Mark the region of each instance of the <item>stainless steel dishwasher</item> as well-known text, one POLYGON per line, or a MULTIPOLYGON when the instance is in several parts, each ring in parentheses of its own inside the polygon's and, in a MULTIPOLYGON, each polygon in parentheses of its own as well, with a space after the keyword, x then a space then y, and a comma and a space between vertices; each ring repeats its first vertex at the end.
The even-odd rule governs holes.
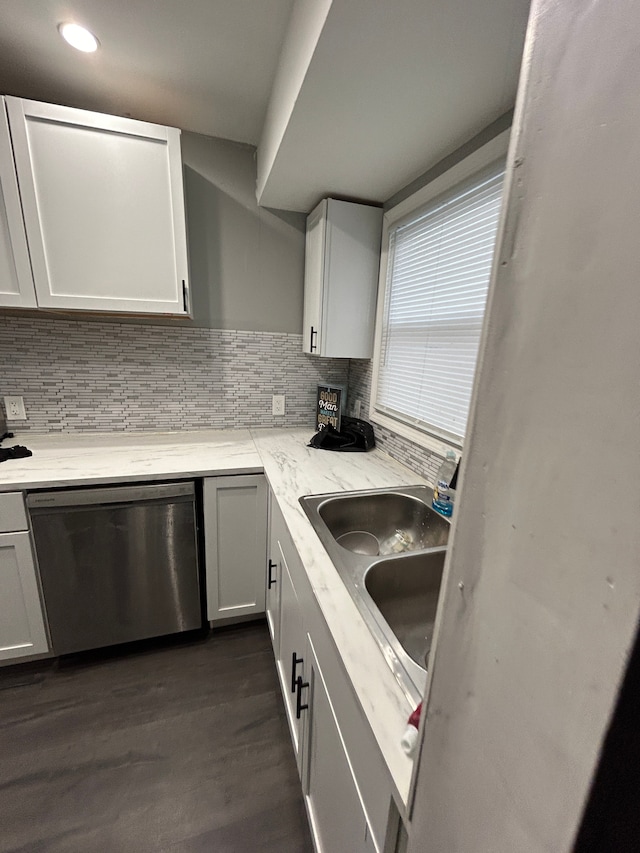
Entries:
POLYGON ((199 628, 202 624, 196 524, 194 482, 64 490, 34 493, 27 497, 53 651, 59 655, 199 628))

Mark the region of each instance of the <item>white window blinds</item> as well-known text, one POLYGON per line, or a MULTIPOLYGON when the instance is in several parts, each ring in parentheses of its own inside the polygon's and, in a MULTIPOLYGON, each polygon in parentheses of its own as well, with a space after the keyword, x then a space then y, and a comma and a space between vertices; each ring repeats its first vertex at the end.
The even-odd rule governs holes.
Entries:
POLYGON ((380 411, 435 435, 460 443, 465 432, 489 283, 500 209, 505 164, 500 161, 392 227, 389 232, 389 247, 384 315, 375 408, 380 411))

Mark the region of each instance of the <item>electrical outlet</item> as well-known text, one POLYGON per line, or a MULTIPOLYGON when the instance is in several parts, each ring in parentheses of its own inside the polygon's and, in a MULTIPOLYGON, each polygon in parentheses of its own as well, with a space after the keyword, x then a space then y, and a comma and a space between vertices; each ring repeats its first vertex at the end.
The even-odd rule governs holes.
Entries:
POLYGON ((276 416, 283 416, 285 413, 285 395, 272 395, 272 414, 276 416))
POLYGON ((354 404, 354 417, 356 418, 360 418, 361 416, 362 404, 362 400, 357 398, 354 404))
POLYGON ((4 402, 7 421, 12 421, 27 420, 26 415, 23 398, 22 396, 4 396, 4 402))

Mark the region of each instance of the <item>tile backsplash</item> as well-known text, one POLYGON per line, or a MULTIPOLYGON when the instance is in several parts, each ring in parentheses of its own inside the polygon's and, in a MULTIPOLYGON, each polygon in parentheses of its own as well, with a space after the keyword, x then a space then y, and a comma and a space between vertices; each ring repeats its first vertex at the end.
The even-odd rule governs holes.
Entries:
MULTIPOLYGON (((27 422, 9 421, 9 428, 18 431, 160 430, 262 426, 302 426, 314 429, 316 384, 330 383, 348 386, 348 407, 357 399, 363 400, 362 417, 368 419, 373 364, 367 360, 320 359, 303 354, 300 334, 221 330, 37 317, 0 316, 0 395, 23 395, 28 416, 27 422), (286 394, 286 416, 272 416, 271 395, 286 394)), ((443 458, 383 427, 374 425, 379 448, 432 482, 443 458)))
MULTIPOLYGON (((420 474, 433 483, 438 470, 444 458, 432 451, 425 449, 384 427, 374 423, 374 428, 377 446, 393 458, 420 474)), ((349 407, 352 407, 357 399, 362 400, 361 418, 367 420, 370 405, 372 377, 372 362, 367 360, 355 360, 350 361, 348 388, 349 407)))
POLYGON ((313 426, 317 383, 347 384, 349 361, 341 359, 318 359, 303 355, 301 334, 252 332, 144 325, 69 319, 0 316, 0 395, 23 395, 28 421, 8 423, 15 430, 31 429, 39 431, 108 430, 152 430, 212 428, 238 428, 250 426, 313 426), (286 416, 272 416, 271 394, 286 394, 286 416))

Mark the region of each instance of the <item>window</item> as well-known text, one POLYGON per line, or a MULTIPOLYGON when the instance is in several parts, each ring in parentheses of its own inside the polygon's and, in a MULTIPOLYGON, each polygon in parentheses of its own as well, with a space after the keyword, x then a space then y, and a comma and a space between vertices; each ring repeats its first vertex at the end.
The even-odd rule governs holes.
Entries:
MULTIPOLYGON (((500 211, 504 173, 504 158, 500 157, 459 181, 407 214, 391 218, 386 227, 387 253, 384 267, 374 379, 373 418, 414 439, 413 431, 442 443, 460 447, 465 433, 487 297, 500 211)), ((419 442, 430 447, 428 439, 419 442)))

